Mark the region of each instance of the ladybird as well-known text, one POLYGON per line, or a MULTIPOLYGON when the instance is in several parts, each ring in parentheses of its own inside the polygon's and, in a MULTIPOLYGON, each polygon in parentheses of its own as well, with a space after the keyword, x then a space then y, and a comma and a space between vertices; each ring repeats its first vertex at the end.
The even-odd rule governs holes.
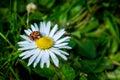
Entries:
POLYGON ((40 32, 38 31, 33 31, 30 35, 30 40, 34 41, 35 40, 40 38, 40 32))

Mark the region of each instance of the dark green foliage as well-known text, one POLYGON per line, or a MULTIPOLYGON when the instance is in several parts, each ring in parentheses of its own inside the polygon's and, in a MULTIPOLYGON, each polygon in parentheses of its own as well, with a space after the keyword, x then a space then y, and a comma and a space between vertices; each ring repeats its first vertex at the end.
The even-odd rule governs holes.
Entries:
POLYGON ((3 0, 0 4, 0 80, 120 80, 120 49, 119 51, 120 43, 120 1, 118 0, 3 0), (17 42, 21 40, 20 35, 20 34, 24 34, 24 29, 28 29, 32 23, 36 22, 38 25, 40 21, 51 21, 53 25, 54 24, 58 24, 60 29, 61 28, 65 28, 68 33, 67 34, 71 36, 71 40, 69 44, 72 48, 71 50, 67 50, 67 51, 70 55, 68 57, 68 61, 63 61, 63 60, 59 58, 60 62, 60 66, 58 68, 51 64, 50 68, 49 68, 44 67, 42 70, 38 64, 36 68, 31 67, 33 66, 28 67, 27 64, 28 60, 21 60, 18 55, 22 52, 17 50, 18 48, 17 42), (26 5, 31 2, 32 2, 37 5, 37 9, 33 12, 28 15, 26 9, 26 5), (28 22, 27 24, 27 20, 29 20, 28 22))

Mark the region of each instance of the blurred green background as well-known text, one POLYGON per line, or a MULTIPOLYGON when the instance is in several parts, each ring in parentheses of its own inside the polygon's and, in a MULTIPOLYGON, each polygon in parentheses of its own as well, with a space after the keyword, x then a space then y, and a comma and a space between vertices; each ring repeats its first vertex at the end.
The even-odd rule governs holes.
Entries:
POLYGON ((0 2, 0 80, 120 80, 120 49, 119 51, 120 43, 120 1, 118 0, 4 0, 0 2), (60 60, 60 67, 58 68, 51 66, 50 68, 46 68, 40 69, 40 67, 34 68, 31 66, 29 67, 25 65, 27 65, 27 61, 28 60, 24 61, 19 58, 19 54, 22 52, 17 50, 18 48, 17 42, 21 40, 20 35, 20 34, 24 34, 24 29, 28 29, 32 23, 36 22, 38 25, 40 21, 51 21, 53 25, 54 24, 58 24, 60 28, 65 28, 67 32, 67 34, 71 36, 71 40, 69 44, 72 48, 71 50, 67 50, 67 51, 70 55, 68 57, 68 61, 63 61, 63 60, 59 58, 60 60), (31 2, 35 4, 37 7, 35 11, 28 14, 28 13, 26 9, 27 4, 31 3, 31 2))

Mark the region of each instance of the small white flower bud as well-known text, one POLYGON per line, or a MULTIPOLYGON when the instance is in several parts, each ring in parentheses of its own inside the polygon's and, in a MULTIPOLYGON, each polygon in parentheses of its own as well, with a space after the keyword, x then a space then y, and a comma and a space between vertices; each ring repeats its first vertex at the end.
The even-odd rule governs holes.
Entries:
POLYGON ((28 13, 28 14, 32 12, 34 12, 37 7, 34 3, 29 3, 28 5, 27 3, 26 9, 28 13))

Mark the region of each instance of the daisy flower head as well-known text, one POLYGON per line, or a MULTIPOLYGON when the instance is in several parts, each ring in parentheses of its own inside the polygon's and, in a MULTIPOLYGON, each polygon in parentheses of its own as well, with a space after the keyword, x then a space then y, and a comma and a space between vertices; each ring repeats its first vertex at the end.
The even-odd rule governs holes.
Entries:
POLYGON ((50 62, 53 62, 56 67, 60 66, 59 65, 59 62, 58 57, 59 55, 62 59, 67 60, 67 59, 66 55, 70 55, 66 52, 62 50, 65 49, 72 49, 70 48, 72 47, 68 46, 68 42, 70 39, 70 37, 66 36, 67 37, 63 36, 66 31, 64 29, 58 30, 58 25, 56 24, 55 26, 51 27, 51 23, 50 21, 46 23, 44 22, 40 22, 40 28, 35 22, 34 25, 31 25, 31 28, 23 31, 27 34, 25 35, 21 35, 21 37, 25 40, 23 41, 18 42, 18 45, 21 47, 17 50, 21 50, 23 51, 19 56, 23 58, 21 59, 25 59, 29 58, 28 65, 29 67, 32 63, 34 68, 35 67, 36 67, 38 63, 42 69, 43 68, 45 63, 48 69, 49 65, 50 67, 50 62))

